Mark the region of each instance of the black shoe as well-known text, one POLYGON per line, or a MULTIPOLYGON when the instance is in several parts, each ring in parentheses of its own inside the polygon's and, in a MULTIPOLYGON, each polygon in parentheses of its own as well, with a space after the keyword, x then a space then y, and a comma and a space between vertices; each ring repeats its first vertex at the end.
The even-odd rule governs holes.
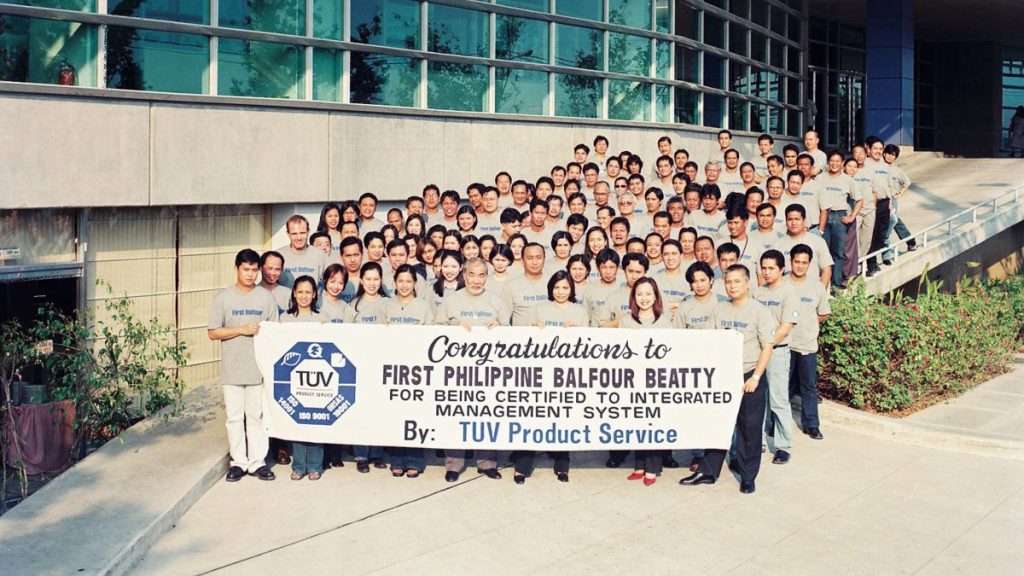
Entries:
POLYGON ((866 274, 867 277, 872 277, 878 274, 880 270, 877 268, 869 268, 866 274))
POLYGON ((388 468, 388 464, 381 459, 375 459, 371 461, 373 465, 374 468, 379 469, 383 469, 388 468))
POLYGON ((887 266, 891 266, 893 263, 893 261, 891 260, 883 260, 883 264, 887 266))
POLYGON ((784 464, 788 463, 790 459, 790 455, 788 451, 780 449, 776 451, 774 457, 772 461, 773 464, 784 464))
POLYGON ((716 482, 716 478, 710 475, 701 472, 697 472, 680 480, 678 484, 686 486, 693 486, 705 484, 713 484, 716 482))
POLYGON ((365 460, 360 460, 356 462, 357 467, 357 471, 361 473, 370 473, 369 463, 365 460))
POLYGON ((228 471, 226 475, 225 480, 229 482, 236 482, 246 475, 246 473, 241 467, 235 466, 231 466, 228 471))
POLYGON ((823 436, 819 428, 815 427, 805 429, 805 434, 813 439, 818 440, 822 440, 823 436))
POLYGON ((558 472, 557 471, 556 476, 559 482, 563 482, 565 483, 569 482, 569 477, 568 473, 558 472))
POLYGON ((251 476, 254 476, 261 480, 267 481, 271 481, 276 478, 275 474, 270 470, 270 468, 264 465, 260 467, 254 472, 250 473, 251 476))
POLYGON ((491 479, 500 480, 502 477, 496 468, 490 468, 492 469, 481 470, 477 469, 479 473, 491 479))
POLYGON ((619 468, 623 462, 610 456, 606 462, 606 468, 619 468))
POLYGON ((453 471, 447 471, 445 475, 445 480, 450 483, 458 481, 459 477, 459 472, 453 471))
POLYGON ((679 463, 670 455, 663 458, 663 467, 672 469, 679 468, 679 463))
POLYGON ((333 459, 328 462, 330 468, 339 468, 344 467, 344 462, 342 459, 338 458, 337 459, 333 459))
POLYGON ((910 242, 912 243, 908 243, 907 248, 909 252, 917 251, 918 247, 916 243, 910 242))
POLYGON ((520 485, 525 484, 526 479, 526 475, 515 474, 514 479, 515 484, 520 485))
POLYGON ((755 492, 755 485, 753 480, 746 482, 742 482, 740 488, 740 492, 746 494, 750 494, 755 492))

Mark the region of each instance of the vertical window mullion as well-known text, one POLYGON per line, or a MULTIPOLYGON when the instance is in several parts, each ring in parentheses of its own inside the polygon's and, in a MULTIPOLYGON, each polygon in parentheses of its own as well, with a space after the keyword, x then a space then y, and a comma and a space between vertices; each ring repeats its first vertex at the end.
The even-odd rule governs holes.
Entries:
MULTIPOLYGON (((217 95, 219 78, 218 69, 219 47, 219 38, 212 35, 209 39, 209 57, 208 80, 208 93, 211 95, 217 95)), ((219 26, 219 0, 210 0, 209 7, 210 12, 209 17, 210 25, 214 27, 219 26)))
MULTIPOLYGON (((95 79, 95 85, 99 88, 106 88, 106 63, 107 25, 101 25, 97 27, 96 46, 96 60, 95 73, 97 76, 95 79)), ((97 0, 96 10, 100 14, 106 14, 108 10, 107 0, 97 0)))
MULTIPOLYGON (((426 58, 421 61, 420 70, 420 84, 419 88, 420 94, 420 108, 428 108, 428 99, 429 95, 428 86, 428 68, 429 64, 426 58)), ((419 50, 425 51, 428 40, 428 6, 426 2, 420 2, 420 43, 419 50)))
MULTIPOLYGON (((312 46, 305 46, 304 51, 303 95, 305 100, 309 101, 313 99, 313 71, 314 49, 312 46)), ((305 36, 310 39, 313 35, 313 20, 314 0, 305 0, 305 36)))

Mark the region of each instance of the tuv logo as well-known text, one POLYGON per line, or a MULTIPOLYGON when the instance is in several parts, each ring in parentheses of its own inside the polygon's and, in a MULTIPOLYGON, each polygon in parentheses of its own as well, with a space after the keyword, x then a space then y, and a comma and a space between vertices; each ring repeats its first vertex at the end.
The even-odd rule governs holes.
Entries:
POLYGON ((319 426, 333 425, 355 402, 356 367, 335 344, 328 342, 298 342, 282 355, 274 367, 274 396, 276 404, 298 423, 319 426))

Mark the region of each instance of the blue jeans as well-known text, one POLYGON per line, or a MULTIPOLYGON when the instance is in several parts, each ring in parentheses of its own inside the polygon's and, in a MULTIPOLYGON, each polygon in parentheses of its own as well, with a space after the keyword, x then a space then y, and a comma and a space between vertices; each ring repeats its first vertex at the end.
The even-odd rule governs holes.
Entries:
MULTIPOLYGON (((894 197, 891 201, 892 205, 892 213, 890 218, 889 227, 885 237, 887 247, 892 233, 895 232, 900 240, 905 239, 911 235, 910 231, 903 221, 898 216, 898 205, 897 201, 894 197)), ((893 260, 893 250, 887 250, 883 255, 883 260, 893 260)), ((916 242, 912 241, 907 243, 908 247, 916 246, 916 242)))
POLYGON ((425 456, 424 449, 420 448, 400 447, 390 447, 388 451, 390 458, 391 467, 395 469, 406 470, 416 470, 422 473, 425 468, 425 456))
POLYGON ((847 225, 840 220, 847 215, 847 211, 842 211, 830 210, 827 219, 827 226, 823 237, 829 248, 830 253, 834 262, 831 280, 832 285, 837 288, 841 285, 843 264, 845 257, 845 249, 847 229, 847 225))
POLYGON ((792 411, 789 401, 790 351, 788 346, 774 349, 767 367, 768 395, 763 431, 763 444, 767 445, 767 433, 773 430, 774 450, 790 450, 792 443, 793 424, 792 411))
POLYGON ((801 398, 801 429, 820 427, 818 411, 817 374, 817 353, 802 353, 791 350, 790 365, 790 388, 791 394, 798 393, 801 398))
POLYGON ((296 442, 292 442, 292 470, 301 474, 307 474, 312 472, 323 473, 324 445, 319 443, 296 442))
POLYGON ((366 460, 382 460, 384 457, 384 448, 377 446, 361 446, 357 445, 352 447, 355 461, 366 460))

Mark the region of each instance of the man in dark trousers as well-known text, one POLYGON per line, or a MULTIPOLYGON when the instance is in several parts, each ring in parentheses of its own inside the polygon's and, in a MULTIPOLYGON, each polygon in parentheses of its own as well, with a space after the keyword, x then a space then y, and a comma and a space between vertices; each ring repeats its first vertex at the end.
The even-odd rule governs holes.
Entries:
MULTIPOLYGON (((749 295, 750 277, 748 269, 740 264, 734 264, 725 271, 725 288, 730 301, 719 303, 716 312, 716 328, 738 330, 743 336, 743 352, 742 356, 744 375, 743 395, 736 421, 736 459, 729 466, 739 474, 741 482, 740 491, 746 494, 753 493, 761 459, 762 429, 766 406, 766 393, 768 386, 765 372, 773 351, 773 341, 777 323, 769 309, 749 295)), ((682 485, 714 484, 719 475, 727 453, 725 449, 708 449, 696 473, 681 480, 682 485)))

